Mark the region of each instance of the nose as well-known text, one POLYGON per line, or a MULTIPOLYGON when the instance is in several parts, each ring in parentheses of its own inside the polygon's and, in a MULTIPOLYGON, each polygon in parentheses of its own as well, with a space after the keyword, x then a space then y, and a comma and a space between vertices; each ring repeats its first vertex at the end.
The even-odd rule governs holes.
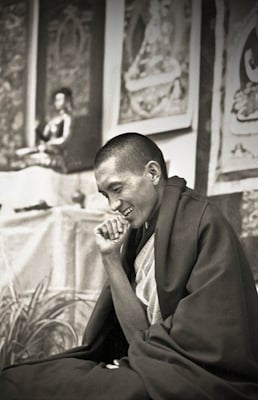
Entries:
POLYGON ((112 211, 116 211, 120 208, 121 204, 121 200, 116 198, 110 198, 109 200, 109 204, 112 211))

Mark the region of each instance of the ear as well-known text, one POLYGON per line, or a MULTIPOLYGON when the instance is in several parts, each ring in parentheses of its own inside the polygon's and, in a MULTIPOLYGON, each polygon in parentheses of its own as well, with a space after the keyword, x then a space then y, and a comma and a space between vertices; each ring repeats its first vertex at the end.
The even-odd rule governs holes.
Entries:
POLYGON ((152 160, 148 162, 145 167, 145 173, 151 180, 154 186, 155 186, 160 182, 161 178, 161 169, 159 163, 155 161, 152 160))

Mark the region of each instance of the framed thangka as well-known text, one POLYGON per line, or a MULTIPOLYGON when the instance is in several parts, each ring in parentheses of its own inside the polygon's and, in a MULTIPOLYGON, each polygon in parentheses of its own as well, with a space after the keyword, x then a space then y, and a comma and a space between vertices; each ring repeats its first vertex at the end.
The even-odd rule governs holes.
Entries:
POLYGON ((199 74, 200 26, 200 2, 188 0, 146 0, 142 1, 130 0, 107 0, 104 68, 104 97, 103 135, 105 139, 123 131, 139 131, 145 134, 149 134, 189 127, 192 123, 194 109, 198 92, 199 74))
MULTIPOLYGON (((54 102, 55 108, 59 107, 53 95, 62 90, 69 98, 69 104, 68 109, 72 120, 70 136, 62 150, 63 172, 71 172, 84 169, 91 168, 94 155, 101 142, 101 128, 100 119, 102 103, 101 101, 102 73, 100 66, 103 62, 104 20, 104 7, 100 1, 82 0, 63 1, 59 0, 41 0, 39 10, 39 33, 38 56, 37 93, 37 144, 44 139, 44 127, 51 119, 54 102)), ((41 153, 34 156, 42 156, 41 153)), ((59 167, 62 171, 62 163, 59 167)))
POLYGON ((232 1, 216 0, 217 13, 215 34, 216 38, 212 108, 211 129, 211 146, 208 183, 208 194, 212 195, 244 191, 258 188, 258 49, 258 3, 254 0, 244 1, 238 0, 232 1))
MULTIPOLYGON (((44 106, 47 116, 49 111, 49 100, 53 91, 61 87, 68 87, 72 90, 74 99, 74 116, 81 116, 89 114, 90 93, 90 60, 92 41, 92 33, 91 29, 93 20, 92 6, 90 1, 52 1, 50 2, 42 1, 40 12, 40 25, 47 23, 45 31, 46 35, 43 41, 48 44, 44 50, 40 40, 39 57, 45 59, 45 87, 44 106)), ((39 29, 43 30, 42 25, 39 29)))
MULTIPOLYGON (((250 72, 246 73, 244 59, 247 48, 245 44, 251 37, 255 23, 255 5, 252 0, 243 2, 242 0, 226 1, 211 0, 207 2, 202 2, 202 24, 201 57, 200 103, 198 119, 198 128, 196 162, 195 189, 204 194, 219 207, 234 229, 242 244, 251 267, 255 279, 258 284, 258 215, 257 211, 258 201, 257 177, 255 157, 249 157, 251 152, 256 152, 257 142, 255 142, 256 132, 250 133, 257 125, 246 116, 254 117, 250 102, 246 102, 251 87, 255 88, 255 84, 251 83, 250 72), (245 125, 238 125, 242 123, 250 124, 249 128, 245 125), (250 147, 249 141, 254 144, 250 147)), ((256 64, 252 62, 249 66, 253 72, 256 64)))

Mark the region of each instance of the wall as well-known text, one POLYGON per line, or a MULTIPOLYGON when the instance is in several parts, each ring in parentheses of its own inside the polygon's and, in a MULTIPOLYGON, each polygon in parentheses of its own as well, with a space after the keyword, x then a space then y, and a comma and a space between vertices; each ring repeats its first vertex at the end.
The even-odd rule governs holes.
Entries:
POLYGON ((192 132, 184 134, 177 135, 173 135, 163 138, 155 140, 158 145, 162 150, 166 160, 169 160, 169 175, 177 175, 185 178, 189 187, 194 188, 195 178, 195 168, 196 146, 196 132, 192 132))

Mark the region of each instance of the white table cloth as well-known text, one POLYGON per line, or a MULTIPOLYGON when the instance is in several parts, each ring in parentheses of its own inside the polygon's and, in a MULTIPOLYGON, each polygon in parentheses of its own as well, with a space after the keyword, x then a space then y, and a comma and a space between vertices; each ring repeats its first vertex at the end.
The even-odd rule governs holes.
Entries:
POLYGON ((78 304, 77 313, 69 317, 79 329, 78 335, 82 335, 88 319, 102 288, 106 278, 100 255, 95 242, 94 231, 95 226, 101 222, 105 216, 104 212, 92 212, 72 206, 62 206, 46 210, 21 212, 10 216, 0 216, 0 289, 9 284, 15 282, 23 293, 27 294, 33 291, 38 283, 48 276, 50 277, 49 286, 50 291, 57 292, 62 291, 75 293, 85 300, 85 304, 78 304))

